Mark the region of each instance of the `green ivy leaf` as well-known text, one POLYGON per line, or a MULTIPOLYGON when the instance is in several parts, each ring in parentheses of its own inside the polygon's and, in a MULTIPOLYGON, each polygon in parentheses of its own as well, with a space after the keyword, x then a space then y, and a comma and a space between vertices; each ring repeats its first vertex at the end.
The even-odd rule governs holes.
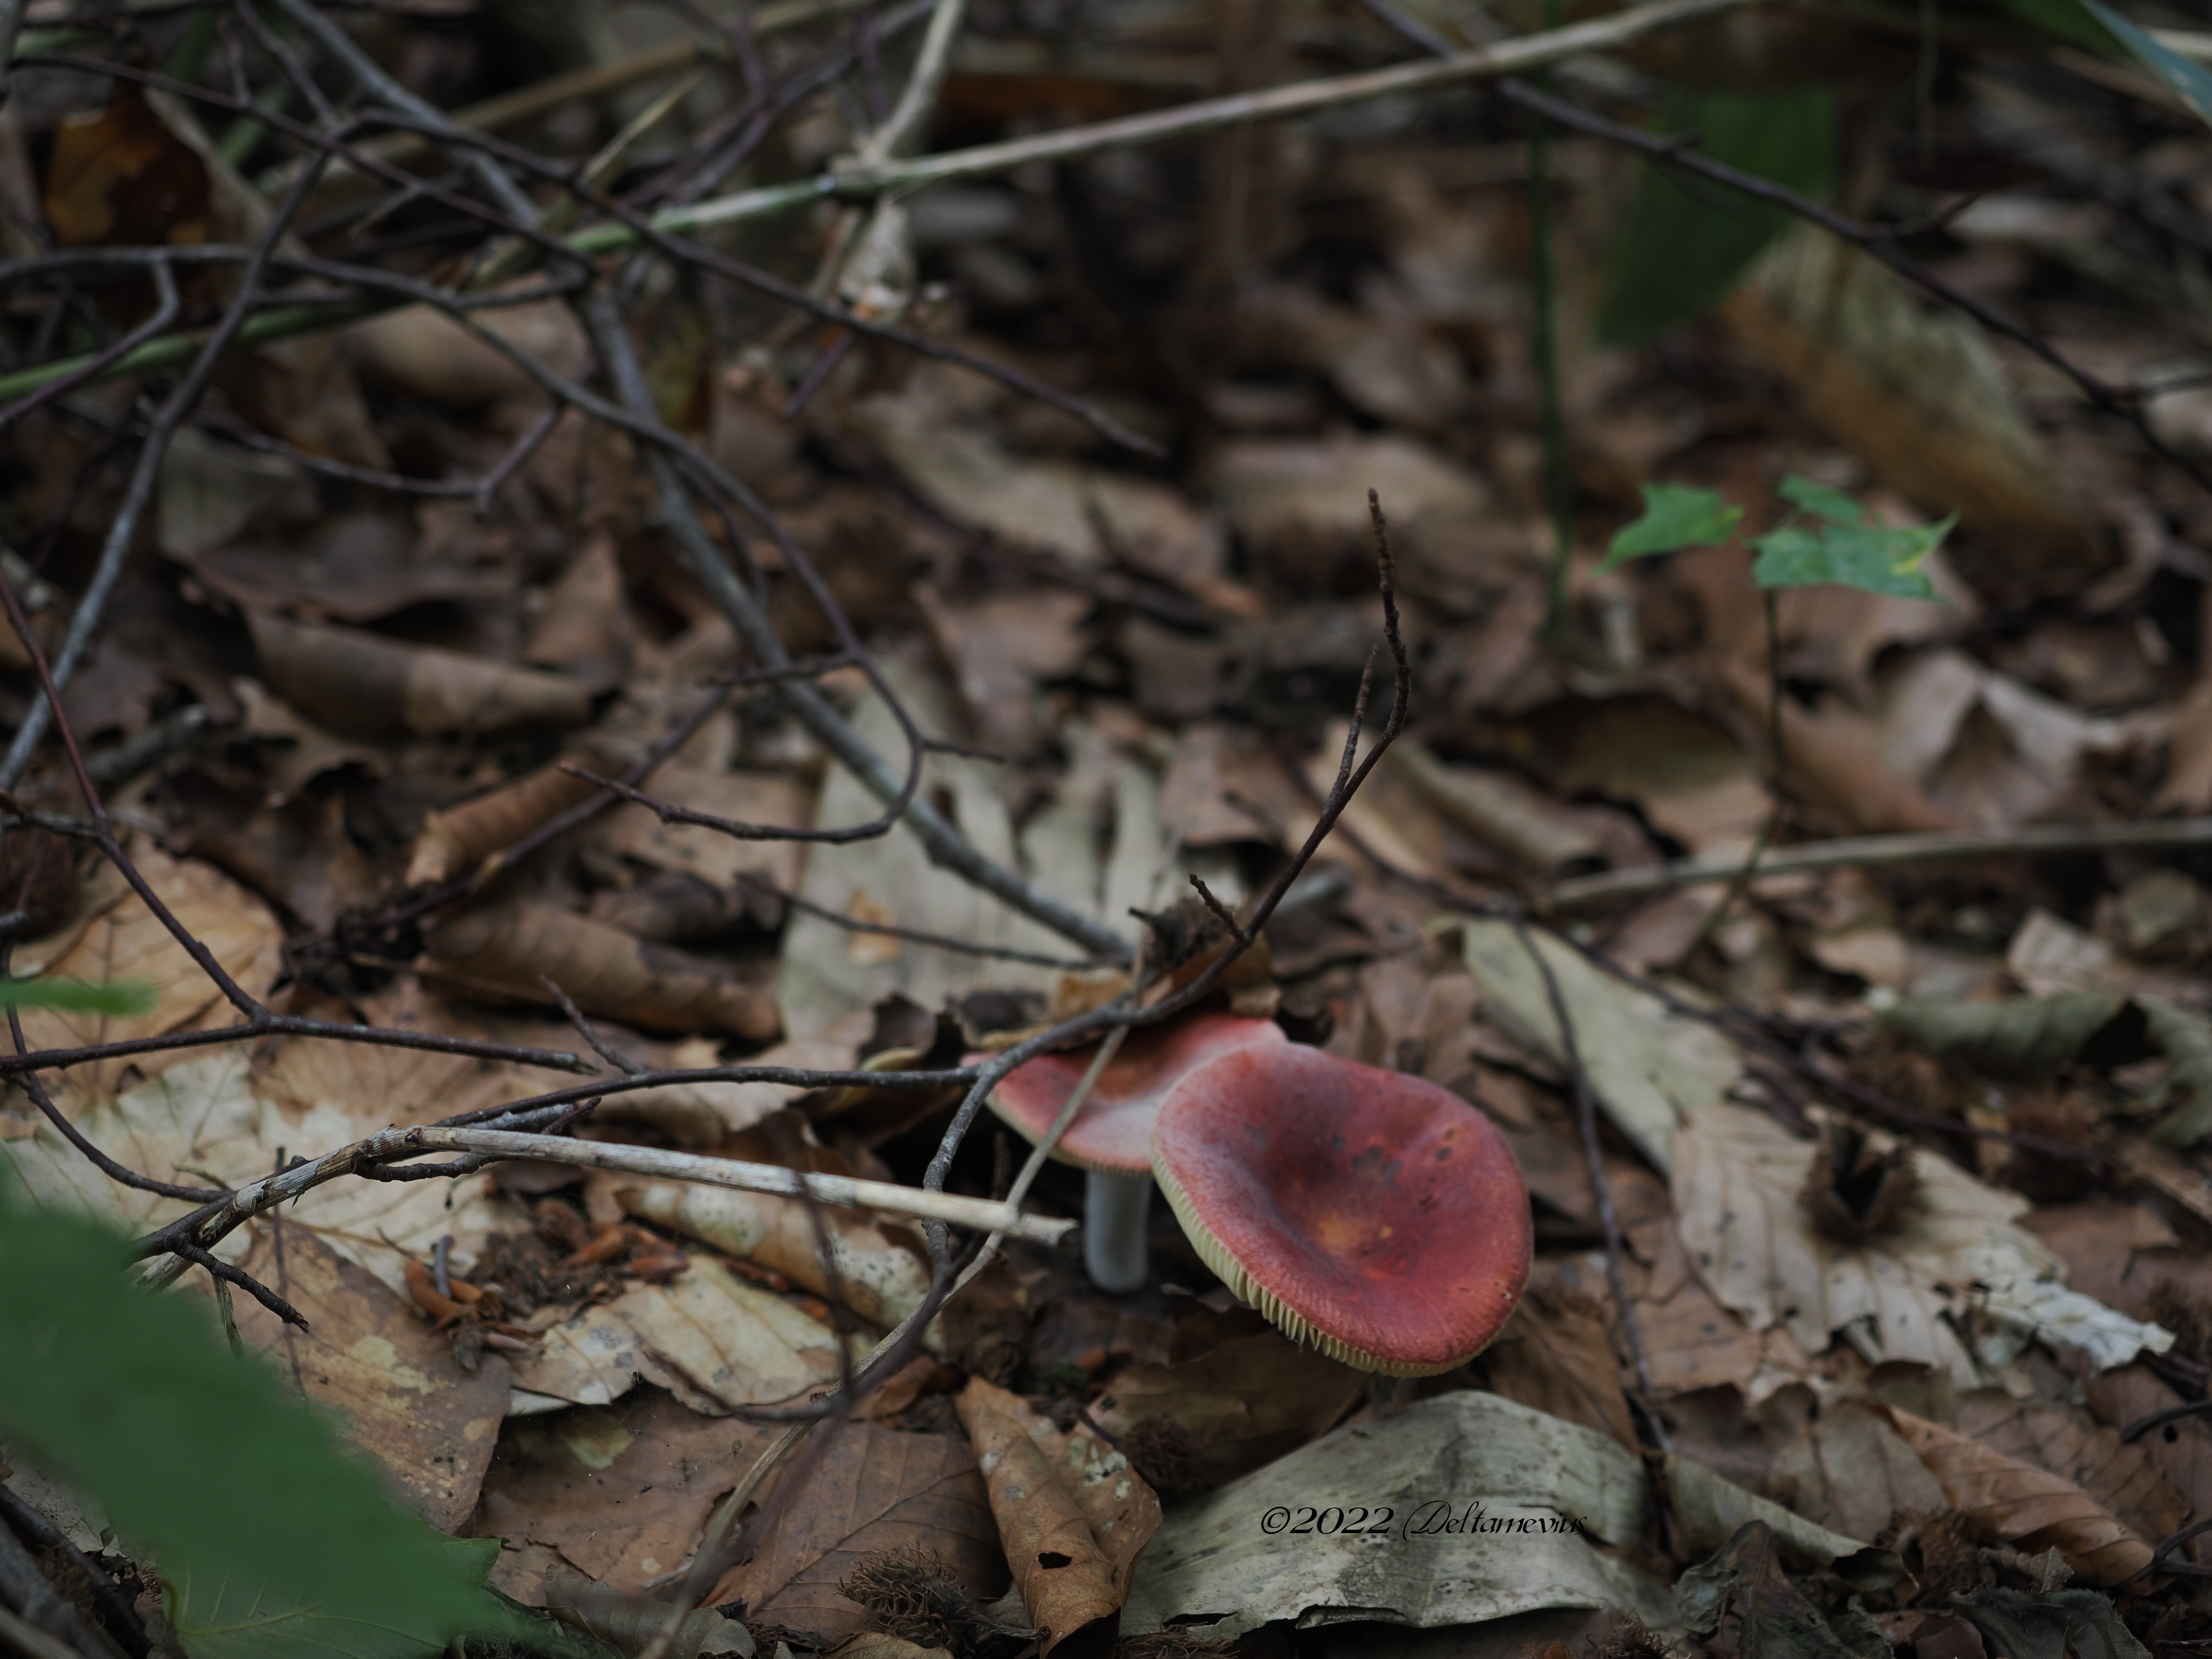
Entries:
POLYGON ((1778 494, 1801 508, 1830 523, 1856 526, 1865 522, 1865 509, 1854 497, 1827 487, 1800 474, 1785 474, 1778 486, 1778 494))
POLYGON ((119 1531, 153 1553, 169 1585, 174 1620, 193 1659, 267 1659, 320 1654, 433 1659, 456 1634, 505 1630, 510 1616, 480 1587, 492 1556, 483 1545, 446 1539, 387 1498, 378 1474, 341 1452, 329 1422, 293 1398, 265 1365, 233 1357, 204 1313, 182 1299, 133 1287, 127 1242, 69 1212, 27 1209, 7 1182, 0 1186, 0 1431, 100 1501, 119 1531))
POLYGON ((149 981, 127 980, 94 984, 75 980, 38 977, 17 980, 0 979, 0 1010, 33 1008, 100 1014, 112 1018, 131 1018, 151 1012, 157 1003, 156 991, 149 981))
POLYGON ((1610 569, 1629 560, 1697 546, 1722 544, 1729 539, 1742 515, 1742 508, 1726 502, 1717 489, 1663 483, 1641 484, 1644 514, 1614 534, 1600 571, 1610 569))
POLYGON ((1771 589, 1826 584, 1849 586, 1875 594, 1937 601, 1942 599, 1920 566, 1955 524, 1955 514, 1935 525, 1898 529, 1854 524, 1827 524, 1814 531, 1801 526, 1788 526, 1755 538, 1754 579, 1761 587, 1771 589))

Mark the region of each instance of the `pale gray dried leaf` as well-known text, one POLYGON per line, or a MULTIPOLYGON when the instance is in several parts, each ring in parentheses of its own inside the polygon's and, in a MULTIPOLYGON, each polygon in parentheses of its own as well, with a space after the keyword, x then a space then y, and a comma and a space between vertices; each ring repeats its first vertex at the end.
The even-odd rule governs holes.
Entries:
POLYGON ((2128 1006, 2128 998, 2119 991, 2081 991, 2051 996, 1996 1000, 1907 1000, 1876 1014, 1874 1029, 1905 1037, 1942 1059, 1996 1073, 2039 1081, 2051 1077, 2116 1020, 2128 1006))
MULTIPOLYGON (((2124 1363, 2144 1346, 2161 1351, 2172 1340, 2160 1328, 2136 1322, 2057 1283, 2062 1266, 2041 1242, 2017 1224, 2029 1200, 1986 1185, 1929 1152, 1911 1152, 1918 1191, 1894 1231, 1856 1246, 1842 1246, 1814 1232, 1800 1199, 1820 1144, 1796 1138, 1766 1114, 1723 1103, 1693 1113, 1675 1137, 1674 1199, 1685 1246, 1698 1273, 1718 1299, 1763 1330, 1780 1322, 1809 1353, 1823 1352, 1840 1332, 1871 1362, 1900 1360, 1948 1368, 1960 1387, 1980 1386, 1983 1364, 2006 1364, 2034 1333, 2058 1341, 2068 1335, 2100 1364, 2124 1363), (1957 1324, 1973 1308, 2002 1327, 1970 1352, 1957 1324)), ((1877 1151, 1893 1144, 1877 1134, 1877 1151)))
POLYGON ((1512 1036, 1564 1069, 1565 1054, 1544 974, 1530 954, 1531 945, 1549 965, 1568 1016, 1577 1052, 1599 1103, 1617 1128, 1662 1174, 1670 1169, 1675 1130, 1691 1111, 1719 1104, 1743 1071, 1737 1048, 1706 1024, 1671 1012, 1656 998, 1604 972, 1563 941, 1534 927, 1523 937, 1512 923, 1473 919, 1464 927, 1464 957, 1485 997, 1485 1012, 1496 1015, 1512 1036))
POLYGON ((1638 1538, 1650 1516, 1650 1490, 1638 1458, 1606 1436, 1493 1395, 1455 1390, 1388 1415, 1349 1425, 1171 1514, 1152 1540, 1123 1617, 1124 1635, 1157 1631, 1180 1619, 1202 1620, 1205 1635, 1231 1638, 1276 1620, 1311 1626, 1360 1619, 1425 1627, 1473 1623, 1548 1607, 1612 1607, 1658 1626, 1674 1622, 1671 1597, 1643 1571, 1592 1547, 1638 1538), (1321 1516, 1328 1510, 1378 1533, 1320 1532, 1321 1516), (1292 1534, 1306 1509, 1311 1530, 1292 1534), (1512 1531, 1511 1540, 1470 1534, 1512 1531))

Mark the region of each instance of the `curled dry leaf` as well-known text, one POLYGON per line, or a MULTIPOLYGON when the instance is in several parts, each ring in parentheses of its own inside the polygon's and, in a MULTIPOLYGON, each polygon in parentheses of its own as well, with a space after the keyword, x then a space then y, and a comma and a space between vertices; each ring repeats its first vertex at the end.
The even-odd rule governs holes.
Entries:
POLYGON ((833 1206, 814 1206, 828 1237, 836 1283, 826 1272, 806 1204, 794 1198, 675 1182, 648 1182, 621 1186, 617 1194, 625 1211, 702 1241, 731 1255, 746 1258, 821 1296, 838 1294, 854 1314, 882 1328, 893 1327, 920 1305, 928 1291, 929 1275, 920 1261, 860 1215, 833 1206))
MULTIPOLYGON (((440 884, 475 870, 489 856, 514 844, 540 824, 592 796, 598 787, 564 769, 565 762, 556 762, 447 809, 425 813, 405 878, 409 884, 440 884)), ((623 769, 620 759, 589 744, 570 759, 584 768, 607 776, 623 769)))
POLYGON ((520 726, 571 726, 583 724, 591 715, 592 689, 584 680, 497 662, 432 646, 406 644, 356 629, 297 624, 261 611, 248 611, 248 619, 266 684, 299 708, 336 730, 376 732, 402 730, 426 735, 453 732, 490 732, 520 726))
POLYGON ((2122 1584, 2141 1575, 2152 1563, 2152 1547, 2075 1482, 1991 1449, 1972 1438, 1895 1407, 1877 1406, 1939 1480, 1954 1509, 1963 1516, 1976 1538, 1985 1544, 2009 1544, 2031 1555, 2055 1547, 2079 1579, 2100 1586, 2122 1584))
POLYGON ((1161 1522, 1160 1502, 1120 1452, 1084 1428, 1062 1433, 1033 1413, 1021 1398, 975 1377, 955 1401, 988 1485, 992 1510, 1030 1622, 1042 1632, 1042 1652, 1083 1659, 1112 1652, 1139 1555, 1161 1522))
POLYGON ((554 1000, 542 981, 550 978, 584 1012, 646 1028, 673 1030, 717 1030, 756 1042, 775 1036, 780 1023, 774 999, 718 965, 653 942, 638 940, 603 922, 541 903, 464 912, 436 925, 427 935, 422 974, 461 994, 543 1004, 554 1000))
POLYGON ((870 1614, 840 1589, 865 1558, 925 1548, 943 1563, 945 1576, 981 1606, 1001 1595, 1007 1580, 984 1484, 970 1449, 956 1437, 902 1433, 870 1422, 839 1425, 835 1442, 799 1492, 786 1495, 779 1486, 761 1503, 780 1503, 779 1519, 748 1559, 726 1574, 704 1600, 710 1606, 743 1598, 750 1619, 807 1632, 824 1646, 861 1631, 870 1614))

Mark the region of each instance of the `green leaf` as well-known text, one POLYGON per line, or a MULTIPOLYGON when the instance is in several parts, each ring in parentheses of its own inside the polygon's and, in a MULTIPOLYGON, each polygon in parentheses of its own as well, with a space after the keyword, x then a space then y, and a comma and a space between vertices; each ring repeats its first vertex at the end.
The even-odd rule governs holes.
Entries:
MULTIPOLYGON (((1746 265, 1793 221, 1786 210, 1764 205, 1720 185, 1698 181, 1694 195, 1662 167, 1645 167, 1635 202, 1606 254, 1605 295, 1597 325, 1603 337, 1631 344, 1648 340, 1672 324, 1702 314, 1725 295, 1746 265)), ((1656 124, 1663 132, 1694 132, 1704 155, 1820 200, 1834 187, 1836 126, 1833 99, 1826 89, 1815 88, 1783 93, 1676 94, 1663 102, 1656 124)))
POLYGON ((1920 566, 1956 522, 1955 514, 1936 525, 1895 529, 1872 526, 1828 524, 1817 532, 1791 526, 1754 538, 1754 578, 1760 586, 1771 589, 1826 584, 1844 586, 1881 595, 1940 601, 1941 597, 1920 566))
POLYGON ((1865 523, 1865 509, 1855 498, 1797 473, 1785 474, 1776 489, 1781 496, 1817 517, 1838 525, 1856 526, 1865 523))
POLYGON ((508 1616, 480 1587, 490 1559, 483 1547, 443 1538, 386 1496, 379 1474, 342 1453, 329 1422, 289 1395, 270 1369, 231 1356, 203 1313, 178 1297, 155 1295, 131 1285, 128 1243, 90 1221, 60 1211, 27 1209, 9 1183, 0 1180, 0 1431, 100 1501, 118 1531, 153 1553, 170 1585, 174 1620, 193 1659, 276 1659, 277 1655, 367 1655, 372 1659, 432 1659, 455 1634, 504 1630, 508 1616))
POLYGON ((1644 514, 1614 534, 1600 571, 1610 569, 1629 560, 1697 546, 1722 544, 1729 539, 1742 515, 1742 508, 1726 502, 1717 489, 1663 483, 1641 484, 1644 514))
POLYGON ((152 1012, 158 995, 151 982, 132 980, 113 981, 98 984, 73 980, 40 977, 18 980, 0 979, 0 1010, 33 1008, 100 1014, 113 1018, 129 1018, 152 1012))
POLYGON ((2212 124, 2212 71, 2161 45, 2154 36, 2099 0, 2010 0, 2009 9, 2017 15, 2073 41, 2118 56, 2133 58, 2202 118, 2212 124))

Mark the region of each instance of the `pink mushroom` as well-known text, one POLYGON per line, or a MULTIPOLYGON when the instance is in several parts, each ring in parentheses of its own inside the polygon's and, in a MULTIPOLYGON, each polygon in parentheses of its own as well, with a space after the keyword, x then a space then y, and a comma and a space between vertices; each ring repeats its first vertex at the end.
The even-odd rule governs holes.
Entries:
POLYGON ((1526 1187, 1509 1147, 1488 1118, 1446 1090, 1418 1079, 1338 1059, 1315 1048, 1283 1043, 1226 1054, 1185 1074, 1160 1109, 1152 1137, 1152 1170, 1190 1241, 1231 1290, 1287 1333, 1357 1368, 1401 1376, 1433 1375, 1466 1362, 1493 1340, 1519 1297, 1530 1267, 1533 1226, 1526 1187))
MULTIPOLYGON (((1272 1021, 1209 1014, 1132 1030, 1103 1072, 1053 1156, 1086 1172, 1085 1261, 1094 1282, 1109 1291, 1125 1292, 1140 1287, 1146 1277, 1146 1222, 1153 1183, 1151 1145, 1153 1123, 1169 1091, 1193 1069, 1227 1054, 1250 1048, 1287 1046, 1282 1032, 1272 1021)), ((1044 1138, 1096 1055, 1096 1046, 1045 1055, 1024 1064, 1001 1079, 989 1102, 996 1114, 1035 1145, 1044 1138)))

